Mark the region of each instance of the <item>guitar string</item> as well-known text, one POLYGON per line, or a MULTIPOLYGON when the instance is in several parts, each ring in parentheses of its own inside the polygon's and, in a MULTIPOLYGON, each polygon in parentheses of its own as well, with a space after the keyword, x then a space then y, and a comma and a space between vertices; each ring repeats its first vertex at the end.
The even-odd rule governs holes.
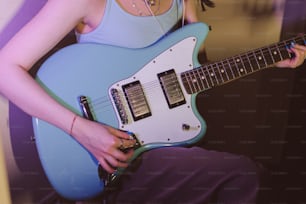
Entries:
MULTIPOLYGON (((280 45, 280 43, 276 43, 269 46, 268 46, 254 50, 255 51, 250 51, 243 55, 239 55, 226 59, 227 61, 232 60, 231 62, 227 63, 228 67, 223 66, 224 69, 230 69, 237 67, 237 65, 242 65, 240 66, 244 67, 243 61, 246 59, 251 61, 253 60, 257 61, 257 60, 254 55, 257 52, 259 52, 263 54, 263 55, 267 54, 271 54, 271 49, 268 47, 276 46, 279 51, 280 55, 283 50, 287 50, 287 43, 292 42, 292 38, 290 41, 290 39, 288 40, 283 42, 283 45, 280 45), (242 60, 241 62, 234 61, 235 58, 238 58, 242 60), (250 58, 254 58, 255 59, 250 59, 250 58), (247 55, 251 55, 251 57, 249 56, 247 55)), ((134 92, 134 94, 148 95, 152 94, 151 91, 154 88, 160 88, 160 84, 158 80, 153 80, 155 81, 148 82, 144 84, 142 84, 144 89, 144 91, 134 92)), ((209 64, 198 68, 207 68, 201 70, 204 74, 206 76, 205 79, 207 84, 209 84, 207 79, 211 72, 217 70, 218 73, 221 67, 217 65, 219 64, 225 61, 226 60, 222 60, 221 62, 209 64)), ((91 105, 94 110, 96 110, 98 105, 103 105, 103 107, 107 107, 112 105, 111 101, 107 98, 109 97, 107 96, 101 98, 96 100, 96 99, 91 102, 91 105)), ((223 82, 225 81, 221 78, 219 80, 223 82)), ((188 70, 191 71, 195 71, 195 69, 191 69, 193 70, 188 70)), ((184 80, 184 76, 183 75, 182 80, 184 80)), ((222 77, 221 73, 218 74, 222 77)), ((253 65, 249 63, 251 66, 253 65)), ((224 72, 228 72, 228 70, 227 71, 224 72)), ((215 77, 217 76, 216 74, 215 77)), ((212 87, 207 87, 210 88, 212 87)))
MULTIPOLYGON (((142 94, 146 93, 145 95, 149 96, 151 92, 152 88, 156 88, 156 87, 160 88, 160 85, 158 80, 156 80, 151 82, 143 84, 142 84, 144 89, 144 93, 140 88, 139 91, 135 91, 132 93, 136 95, 135 97, 137 97, 137 95, 144 95, 142 94), (146 85, 148 84, 152 84, 150 86, 146 85)), ((100 109, 96 107, 98 107, 98 105, 102 105, 102 108, 107 107, 112 105, 111 101, 106 97, 104 100, 97 102, 96 100, 94 104, 93 101, 91 104, 93 109, 96 110, 100 109)), ((206 76, 206 78, 208 78, 207 76, 209 76, 212 69, 217 69, 219 68, 217 67, 215 68, 213 63, 212 65, 208 65, 206 70, 202 70, 203 72, 206 76), (213 67, 208 67, 211 66, 213 67)), ((235 66, 238 64, 234 62, 231 63, 228 63, 229 65, 228 69, 229 67, 230 69, 231 65, 235 66)), ((209 80, 212 81, 212 79, 209 80)), ((205 80, 208 81, 207 79, 205 80)), ((206 83, 209 84, 208 82, 206 83)), ((221 80, 222 82, 222 79, 221 80)))
MULTIPOLYGON (((151 96, 154 97, 155 92, 160 93, 161 89, 160 84, 158 80, 153 80, 155 81, 148 82, 143 84, 143 90, 139 88, 138 90, 133 92, 134 96, 134 97, 143 96, 147 97, 151 96)), ((108 96, 104 96, 106 97, 102 97, 99 99, 91 101, 89 105, 90 105, 91 110, 98 113, 102 111, 110 111, 108 110, 112 109, 112 104, 111 100, 109 100, 108 96)), ((176 80, 171 80, 174 82, 176 82, 176 80)))
MULTIPOLYGON (((153 80, 153 81, 142 84, 143 91, 142 89, 140 89, 137 91, 132 92, 137 95, 135 96, 136 98, 137 96, 138 95, 146 95, 148 96, 155 93, 151 90, 153 90, 157 88, 159 88, 159 81, 157 80, 153 80)), ((112 103, 110 99, 109 101, 109 96, 102 96, 102 97, 94 99, 90 101, 90 105, 95 109, 99 106, 106 107, 104 106, 112 105, 112 103)))
MULTIPOLYGON (((226 60, 230 62, 225 64, 229 65, 229 67, 224 67, 224 69, 226 68, 231 69, 231 67, 234 67, 239 64, 240 65, 244 64, 242 63, 240 63, 234 62, 234 58, 238 58, 244 60, 245 58, 248 59, 249 59, 252 57, 255 59, 251 59, 252 60, 256 60, 255 57, 252 55, 254 55, 254 51, 249 53, 253 56, 249 57, 240 56, 238 57, 237 56, 230 58, 226 60)), ((218 70, 219 70, 219 66, 218 65, 213 63, 214 64, 209 64, 205 66, 203 66, 207 69, 201 71, 207 76, 210 76, 211 71, 218 70)), ((157 81, 150 82, 155 86, 159 85, 159 83, 157 83, 157 81)), ((146 90, 149 90, 153 87, 149 87, 144 84, 142 85, 145 87, 147 87, 146 90)), ((269 53, 269 51, 265 51, 268 53, 269 53)), ((191 71, 195 71, 193 70, 188 70, 191 71)), ((97 102, 100 103, 101 103, 101 101, 97 102)), ((135 92, 135 94, 139 94, 137 93, 135 92)), ((223 61, 225 61, 224 59, 223 61)), ((202 66, 201 68, 203 68, 202 66)), ((205 77, 207 78, 209 77, 205 77)), ((141 91, 140 93, 142 93, 141 91)), ((148 93, 150 93, 149 91, 148 93)), ((92 104, 94 104, 93 102, 92 104)), ((103 101, 102 102, 103 104, 103 101)))
MULTIPOLYGON (((154 81, 143 83, 145 84, 142 84, 144 88, 145 89, 149 90, 153 88, 151 87, 157 87, 158 85, 158 80, 152 80, 154 81)), ((103 96, 99 98, 97 98, 92 100, 92 104, 94 104, 103 103, 103 102, 108 100, 108 96, 106 95, 107 96, 103 96)))
MULTIPOLYGON (((264 62, 264 66, 268 66, 267 59, 265 58, 266 54, 271 55, 271 59, 274 63, 274 57, 271 50, 273 48, 277 55, 283 58, 284 52, 290 57, 290 53, 287 48, 289 43, 293 41, 304 40, 296 36, 296 38, 285 41, 278 43, 272 44, 272 45, 257 49, 253 51, 250 51, 243 55, 237 55, 233 57, 226 59, 216 63, 213 63, 200 67, 200 71, 196 69, 191 69, 193 70, 185 71, 190 73, 199 72, 203 73, 203 75, 199 74, 194 75, 199 75, 194 81, 198 83, 197 79, 202 79, 201 83, 203 87, 210 88, 220 81, 223 83, 226 81, 230 80, 237 78, 235 72, 237 72, 239 76, 245 76, 245 74, 251 73, 257 71, 261 68, 263 68, 262 62, 264 62), (222 76, 222 73, 220 73, 220 63, 222 68, 226 76, 222 76), (255 66, 260 68, 254 71, 254 66, 255 66), (236 71, 239 67, 243 72, 236 71), (204 80, 208 86, 203 85, 203 81, 204 80), (231 75, 234 77, 231 79, 229 75, 231 75), (259 55, 262 58, 258 60, 259 55), (253 70, 251 72, 247 70, 249 69, 253 70), (246 58, 248 62, 244 62, 246 58), (245 66, 246 63, 250 66, 245 66), (215 78, 216 82, 213 82, 215 78), (229 69, 231 74, 229 74, 229 69), (211 86, 208 84, 213 84, 211 86)), ((183 80, 191 77, 182 76, 183 80)))
MULTIPOLYGON (((217 85, 222 84, 229 81, 246 75, 263 68, 263 67, 253 55, 251 60, 249 57, 237 56, 234 58, 229 58, 220 62, 210 64, 197 68, 201 70, 199 71, 198 69, 186 71, 190 74, 186 76, 183 75, 182 78, 183 81, 191 78, 195 82, 188 86, 195 86, 195 88, 190 88, 197 91, 203 88, 207 89, 217 85), (249 60, 248 64, 243 62, 245 58, 249 60), (257 67, 260 66, 260 68, 255 70, 254 69, 255 66, 257 67), (235 59, 241 60, 242 62, 235 61, 235 59), (193 74, 196 72, 202 72, 199 74, 193 74), (203 84, 204 79, 207 85, 203 84), (252 71, 247 70, 252 68, 252 71), (196 88, 197 87, 203 87, 201 88, 196 88), (248 66, 244 65, 247 64, 248 66), (200 79, 200 83, 199 80, 197 80, 200 79)), ((266 61, 264 65, 267 65, 266 61)))
MULTIPOLYGON (((271 56, 271 50, 268 45, 267 47, 260 48, 256 50, 252 51, 250 51, 244 55, 238 55, 231 58, 227 58, 230 60, 233 60, 233 64, 237 63, 237 61, 234 61, 235 58, 245 60, 244 56, 246 59, 250 59, 256 61, 258 61, 259 60, 255 57, 258 52, 260 54, 256 56, 262 56, 261 54, 265 55, 263 57, 267 54, 270 54, 271 56), (247 55, 252 55, 251 57, 247 55)), ((272 44, 274 47, 275 48, 279 50, 280 54, 284 54, 283 53, 284 50, 289 57, 290 55, 290 53, 287 48, 289 43, 290 44, 293 41, 303 40, 302 39, 298 37, 296 38, 290 39, 286 41, 279 43, 272 44)), ((240 62, 239 65, 243 64, 244 63, 240 62)), ((263 60, 266 60, 264 57, 263 60)), ((270 57, 273 58, 273 56, 270 57)), ((271 45, 270 47, 272 47, 271 45)))
MULTIPOLYGON (((266 59, 261 55, 266 55, 267 53, 271 55, 270 50, 268 49, 263 48, 259 48, 259 49, 252 51, 250 51, 243 55, 237 55, 233 57, 229 58, 226 59, 216 63, 212 63, 205 66, 199 67, 200 68, 206 68, 206 70, 202 70, 202 72, 204 72, 206 76, 211 76, 211 75, 213 71, 214 77, 218 76, 214 74, 217 72, 221 76, 223 75, 220 72, 220 66, 217 65, 220 64, 224 64, 229 65, 229 67, 224 67, 223 65, 223 68, 224 72, 226 68, 231 69, 232 74, 233 73, 232 69, 239 68, 239 67, 244 70, 247 71, 248 67, 249 68, 253 69, 254 64, 250 63, 253 62, 259 64, 260 60, 256 58, 256 54, 259 53, 258 57, 261 56, 262 58, 261 60, 264 60, 266 65, 267 65, 266 59), (250 66, 246 67, 244 62, 246 58, 249 62, 250 66), (226 63, 224 63, 224 61, 229 61, 226 63)), ((286 50, 289 56, 289 53, 284 44, 281 49, 280 45, 276 44, 274 46, 278 45, 277 47, 279 50, 279 54, 282 54, 282 51, 286 50)), ((195 70, 190 70, 188 71, 192 72, 195 70)), ((218 79, 222 81, 222 78, 218 79)), ((211 77, 207 77, 205 78, 209 78, 211 77)))
MULTIPOLYGON (((296 44, 296 41, 302 40, 306 44, 305 35, 290 39, 261 48, 259 48, 253 51, 250 51, 243 55, 240 54, 230 58, 228 58, 219 62, 200 67, 203 74, 204 72, 204 78, 207 84, 209 84, 208 80, 209 78, 214 87, 213 79, 218 80, 216 73, 220 76, 218 81, 224 82, 222 75, 220 72, 220 66, 217 64, 221 64, 224 72, 227 76, 228 80, 230 80, 229 74, 227 73, 229 69, 232 74, 234 80, 237 76, 233 73, 237 72, 239 76, 245 76, 245 73, 237 71, 236 67, 239 68, 243 71, 247 71, 250 67, 253 71, 247 73, 252 73, 254 70, 253 66, 260 66, 258 70, 262 67, 261 61, 262 59, 267 67, 268 64, 266 58, 264 57, 267 54, 271 55, 271 58, 274 62, 274 56, 273 58, 270 46, 275 49, 277 53, 275 53, 283 59, 284 52, 290 57, 290 53, 287 48, 289 43, 290 45, 294 40, 296 44), (245 66, 246 63, 244 63, 245 59, 247 59, 250 66, 245 66), (262 58, 261 60, 255 57, 261 56, 262 58), (211 71, 215 75, 211 78, 211 71), (224 64, 229 66, 225 68, 224 64), (238 59, 240 61, 235 61, 238 59), (228 61, 225 63, 223 62, 228 61), (202 69, 205 68, 205 70, 202 69)), ((198 70, 191 70, 187 71, 191 73, 198 70)), ((184 80, 184 75, 183 78, 184 80)))
MULTIPOLYGON (((257 53, 260 52, 258 56, 262 56, 262 60, 264 60, 265 66, 268 66, 267 61, 264 57, 267 53, 271 56, 271 49, 266 49, 264 48, 260 48, 254 51, 250 51, 244 55, 238 55, 224 60, 220 62, 208 64, 208 65, 200 67, 200 71, 196 70, 190 70, 185 73, 192 75, 196 75, 196 78, 188 76, 182 76, 182 80, 187 80, 186 78, 193 80, 195 83, 189 84, 189 88, 196 91, 210 88, 218 84, 226 82, 234 79, 240 76, 245 76, 246 74, 254 72, 254 62, 260 67, 256 71, 260 69, 262 65, 256 57, 257 53), (223 77, 220 72, 220 64, 222 65, 224 73, 227 75, 223 77), (243 61, 247 58, 250 66, 245 66, 245 63, 243 61), (204 74, 198 74, 200 75, 194 74, 196 72, 201 72, 204 74), (244 72, 237 71, 238 67, 244 72), (232 74, 227 74, 229 69, 232 74), (233 75, 233 78, 229 77, 229 75, 233 75), (251 72, 246 69, 252 69, 251 72), (239 59, 239 61, 235 61, 235 59, 239 59), (207 85, 204 85, 204 80, 207 85), (228 66, 227 68, 224 64, 228 66), (200 79, 200 82, 197 80, 200 79), (226 63, 223 62, 227 61, 226 63), (239 74, 234 73, 236 72, 239 74)), ((277 49, 277 54, 282 55, 284 54, 281 52, 286 51, 289 57, 291 55, 288 51, 287 46, 285 42, 282 43, 274 44, 274 48, 277 49)), ((272 56, 270 57, 274 60, 272 56)))
MULTIPOLYGON (((253 69, 254 64, 250 63, 251 61, 256 62, 257 60, 254 55, 254 53, 253 52, 251 56, 244 56, 238 55, 234 57, 228 58, 219 62, 210 64, 204 65, 200 67, 199 68, 203 74, 203 77, 210 80, 211 81, 216 78, 218 81, 218 76, 222 76, 222 74, 220 70, 220 66, 223 71, 223 73, 227 74, 227 78, 231 78, 228 76, 231 75, 235 77, 233 78, 239 77, 235 75, 239 75, 240 76, 244 73, 239 73, 238 68, 242 69, 245 71, 250 68, 253 69), (251 66, 246 66, 244 65, 247 64, 242 62, 246 59, 250 61, 248 64, 251 66), (235 60, 239 59, 239 61, 235 60)), ((189 70, 190 73, 197 71, 198 70, 189 70)), ((219 81, 224 82, 224 80, 222 80, 223 79, 219 77, 219 81)), ((183 80, 187 77, 182 76, 183 80)))

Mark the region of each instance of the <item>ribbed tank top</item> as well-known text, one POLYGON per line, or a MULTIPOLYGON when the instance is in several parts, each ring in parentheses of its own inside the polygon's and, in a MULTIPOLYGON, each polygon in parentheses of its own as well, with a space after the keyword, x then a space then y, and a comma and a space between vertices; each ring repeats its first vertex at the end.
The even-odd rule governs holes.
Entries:
POLYGON ((155 42, 161 38, 165 33, 169 32, 182 16, 183 12, 183 5, 182 0, 174 0, 170 9, 166 12, 160 15, 155 16, 135 16, 124 11, 118 4, 115 0, 107 0, 105 12, 102 20, 98 26, 92 31, 88 33, 82 34, 76 33, 78 42, 81 43, 99 43, 131 48, 138 48, 145 47, 155 42))

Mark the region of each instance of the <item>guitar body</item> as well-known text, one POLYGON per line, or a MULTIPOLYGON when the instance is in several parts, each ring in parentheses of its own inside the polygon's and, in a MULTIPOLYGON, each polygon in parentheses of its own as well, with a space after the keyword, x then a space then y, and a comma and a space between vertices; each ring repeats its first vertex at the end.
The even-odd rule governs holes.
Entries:
MULTIPOLYGON (((195 107, 196 94, 187 94, 178 75, 176 86, 168 88, 163 87, 174 77, 168 73, 180 73, 198 66, 197 56, 200 46, 204 40, 209 28, 203 23, 195 23, 184 27, 160 40, 151 46, 139 49, 130 49, 98 44, 77 44, 69 46, 52 55, 42 66, 37 75, 37 80, 45 90, 61 103, 81 116, 84 114, 79 101, 80 96, 86 96, 94 120, 123 130, 132 132, 140 143, 139 147, 135 151, 134 159, 144 152, 152 149, 173 146, 185 146, 196 143, 203 137, 206 129, 205 123, 195 107), (140 90, 142 94, 139 104, 128 97, 134 97, 140 90), (173 89, 179 89, 179 96, 173 96, 173 89), (138 105, 145 105, 138 110, 138 105)), ((79 200, 90 198, 102 193, 104 189, 104 181, 100 179, 98 172, 98 162, 87 150, 69 135, 52 125, 37 118, 33 118, 33 124, 39 156, 47 176, 57 192, 68 199, 79 200)))

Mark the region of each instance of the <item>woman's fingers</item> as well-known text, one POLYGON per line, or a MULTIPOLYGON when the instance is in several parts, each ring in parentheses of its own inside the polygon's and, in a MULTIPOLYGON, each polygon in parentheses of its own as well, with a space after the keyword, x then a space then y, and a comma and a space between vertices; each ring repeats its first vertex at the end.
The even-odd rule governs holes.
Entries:
POLYGON ((118 149, 123 150, 133 148, 136 144, 136 140, 134 139, 126 139, 118 138, 118 140, 117 145, 118 149))
POLYGON ((81 118, 75 121, 74 128, 75 138, 90 152, 92 153, 106 171, 111 172, 120 167, 127 167, 128 162, 133 155, 133 147, 136 141, 129 135, 125 132, 106 125, 102 125, 93 121, 90 121, 86 119, 81 118))
POLYGON ((115 142, 115 146, 119 149, 123 150, 125 149, 134 147, 136 145, 136 141, 128 132, 113 128, 109 126, 106 126, 106 127, 110 134, 111 134, 117 137, 117 140, 115 142))
POLYGON ((294 57, 290 59, 287 59, 277 63, 276 64, 277 67, 286 67, 295 68, 299 66, 304 63, 304 61, 306 57, 306 46, 303 46, 298 44, 294 44, 290 49, 289 51, 293 53, 294 53, 294 57))
POLYGON ((130 139, 134 139, 133 138, 127 131, 123 131, 109 126, 106 126, 106 128, 109 132, 111 134, 120 138, 128 140, 130 139))
POLYGON ((101 158, 103 159, 99 160, 99 161, 101 165, 107 172, 112 173, 118 168, 126 168, 128 165, 128 160, 132 157, 133 153, 133 151, 129 151, 125 154, 124 154, 119 150, 113 154, 103 153, 103 157, 101 154, 101 158))

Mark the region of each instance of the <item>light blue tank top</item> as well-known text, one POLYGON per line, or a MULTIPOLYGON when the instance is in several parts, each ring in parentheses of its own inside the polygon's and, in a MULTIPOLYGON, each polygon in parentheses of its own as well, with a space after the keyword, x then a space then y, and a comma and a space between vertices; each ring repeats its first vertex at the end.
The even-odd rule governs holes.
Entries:
POLYGON ((99 43, 131 48, 140 48, 145 47, 155 42, 161 38, 165 33, 169 32, 182 16, 183 12, 183 5, 182 0, 174 0, 170 9, 166 12, 161 15, 153 16, 135 16, 128 13, 121 8, 115 0, 108 0, 106 4, 106 9, 102 20, 96 29, 88 33, 84 34, 76 33, 77 39, 79 43, 99 43))

